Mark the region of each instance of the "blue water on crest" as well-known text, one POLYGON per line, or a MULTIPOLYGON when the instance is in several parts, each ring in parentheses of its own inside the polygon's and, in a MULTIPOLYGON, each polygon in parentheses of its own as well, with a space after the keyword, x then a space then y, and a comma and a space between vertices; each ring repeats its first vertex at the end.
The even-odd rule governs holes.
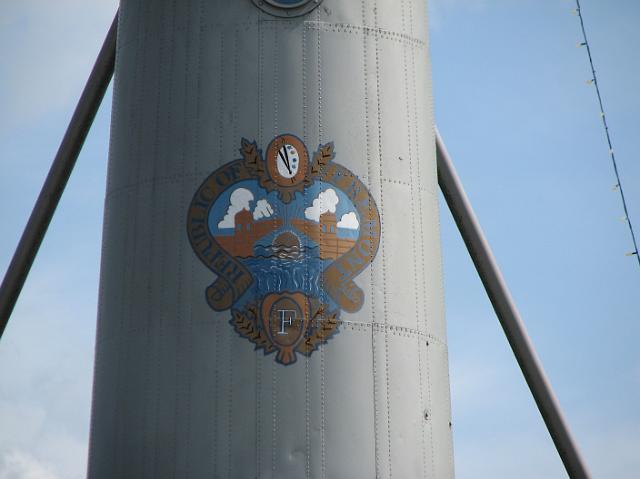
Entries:
POLYGON ((323 293, 321 276, 326 262, 319 258, 317 247, 294 246, 288 247, 256 246, 255 251, 256 256, 240 260, 251 272, 255 281, 252 293, 258 298, 272 292, 301 292, 309 296, 325 299, 326 294, 323 293))

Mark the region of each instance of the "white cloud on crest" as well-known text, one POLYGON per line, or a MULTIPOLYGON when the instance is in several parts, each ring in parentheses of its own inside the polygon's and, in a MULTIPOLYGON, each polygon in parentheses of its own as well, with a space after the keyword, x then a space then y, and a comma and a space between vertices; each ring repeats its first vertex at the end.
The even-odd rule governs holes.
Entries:
POLYGON ((336 193, 333 189, 329 188, 320 193, 317 198, 313 200, 312 206, 305 209, 305 218, 318 222, 320 221, 320 216, 327 212, 335 213, 339 199, 336 193))
POLYGON ((350 212, 343 215, 337 225, 339 228, 343 228, 357 230, 359 227, 359 222, 355 212, 350 212))
POLYGON ((238 188, 231 194, 229 202, 230 202, 226 213, 222 220, 218 224, 218 228, 222 229, 227 228, 235 228, 235 215, 242 210, 250 210, 250 202, 254 200, 254 195, 250 190, 243 188, 238 188))
POLYGON ((274 211, 272 207, 269 202, 265 199, 260 199, 257 203, 255 208, 253 212, 253 217, 255 221, 259 220, 263 218, 268 218, 273 215, 274 211))

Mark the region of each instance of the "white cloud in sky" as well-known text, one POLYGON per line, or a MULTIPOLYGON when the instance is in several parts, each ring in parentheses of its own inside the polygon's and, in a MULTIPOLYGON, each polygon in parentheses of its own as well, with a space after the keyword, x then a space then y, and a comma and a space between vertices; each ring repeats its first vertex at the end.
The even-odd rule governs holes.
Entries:
POLYGON ((359 222, 355 212, 350 212, 343 215, 337 225, 340 228, 350 229, 357 230, 359 227, 359 222))
POLYGON ((87 451, 95 327, 97 280, 95 273, 92 281, 84 281, 82 267, 93 270, 96 265, 82 254, 75 258, 66 258, 67 268, 62 267, 62 260, 51 263, 49 250, 56 246, 45 242, 42 255, 36 262, 0 344, 0 479, 82 479, 86 473, 87 451))
POLYGON ((250 210, 250 204, 254 199, 254 195, 250 190, 243 188, 237 188, 230 196, 230 203, 226 213, 222 220, 218 224, 218 228, 222 229, 227 228, 235 228, 235 215, 242 210, 250 210))
POLYGON ((305 218, 318 222, 321 215, 327 212, 335 213, 339 199, 336 193, 333 189, 329 188, 319 193, 318 197, 313 200, 312 206, 305 209, 305 218))
POLYGON ((261 199, 257 201, 256 206, 253 212, 253 217, 255 221, 259 220, 263 218, 267 218, 273 215, 274 211, 272 207, 269 202, 265 199, 261 199))
POLYGON ((24 451, 18 450, 12 450, 3 454, 0 458, 0 479, 58 479, 59 477, 51 470, 49 466, 44 464, 32 455, 24 451))

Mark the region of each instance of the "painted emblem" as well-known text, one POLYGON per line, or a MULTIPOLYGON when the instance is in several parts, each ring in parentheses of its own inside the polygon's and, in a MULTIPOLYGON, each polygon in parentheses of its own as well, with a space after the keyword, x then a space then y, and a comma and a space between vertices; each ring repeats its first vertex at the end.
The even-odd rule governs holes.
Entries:
POLYGON ((311 159, 304 143, 294 135, 286 134, 273 138, 264 155, 256 143, 242 138, 240 151, 242 158, 230 162, 213 172, 196 191, 188 212, 187 230, 190 242, 197 256, 218 277, 206 290, 206 302, 215 311, 231 310, 230 323, 238 334, 252 342, 266 354, 275 353, 275 360, 284 365, 295 363, 298 353, 309 356, 338 332, 340 311, 355 312, 363 306, 364 293, 353 281, 374 259, 379 246, 380 224, 378 209, 366 186, 349 170, 334 161, 334 143, 321 144, 311 159))

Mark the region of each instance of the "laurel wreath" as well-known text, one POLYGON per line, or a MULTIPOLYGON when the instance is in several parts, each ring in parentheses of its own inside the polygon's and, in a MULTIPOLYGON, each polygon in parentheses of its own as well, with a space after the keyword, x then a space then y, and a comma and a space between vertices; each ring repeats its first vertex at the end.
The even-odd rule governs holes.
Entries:
POLYGON ((246 306, 244 311, 232 310, 232 323, 237 333, 248 339, 256 345, 256 349, 264 349, 266 353, 270 353, 275 350, 274 346, 271 342, 263 328, 261 328, 258 320, 259 316, 258 308, 256 302, 246 306))
MULTIPOLYGON (((326 313, 327 306, 319 303, 316 299, 312 299, 312 309, 313 313, 307 327, 307 334, 304 339, 295 349, 305 356, 310 356, 312 352, 318 349, 320 345, 327 342, 337 331, 340 322, 338 318, 339 311, 326 313)), ((244 310, 232 310, 232 317, 231 322, 236 332, 255 344, 255 349, 262 349, 268 354, 275 351, 276 347, 270 340, 261 323, 258 303, 254 302, 245 306, 244 310)))
POLYGON ((321 175, 323 167, 327 165, 331 161, 335 158, 334 146, 333 142, 331 142, 320 146, 318 150, 314 153, 311 168, 311 176, 316 177, 321 175))
POLYGON ((305 188, 309 186, 313 183, 313 179, 321 175, 322 168, 332 160, 335 156, 333 143, 328 143, 320 146, 313 156, 310 172, 299 184, 289 187, 278 186, 270 176, 267 170, 265 162, 255 141, 251 142, 243 138, 241 142, 240 152, 243 158, 245 166, 252 176, 257 178, 260 185, 269 193, 277 189, 280 200, 286 204, 291 202, 294 198, 296 192, 303 192, 305 188))
POLYGON ((296 349, 301 353, 309 357, 313 351, 317 350, 322 343, 326 343, 337 331, 339 324, 338 316, 339 312, 335 311, 324 316, 324 305, 321 305, 313 316, 310 325, 313 329, 313 333, 307 336, 304 340, 296 349), (320 319, 315 318, 320 317, 320 319))
POLYGON ((269 191, 275 189, 276 185, 270 177, 266 169, 266 166, 262 158, 256 142, 251 142, 243 138, 241 141, 241 145, 240 152, 244 160, 245 166, 252 176, 257 177, 259 180, 261 185, 269 191))

